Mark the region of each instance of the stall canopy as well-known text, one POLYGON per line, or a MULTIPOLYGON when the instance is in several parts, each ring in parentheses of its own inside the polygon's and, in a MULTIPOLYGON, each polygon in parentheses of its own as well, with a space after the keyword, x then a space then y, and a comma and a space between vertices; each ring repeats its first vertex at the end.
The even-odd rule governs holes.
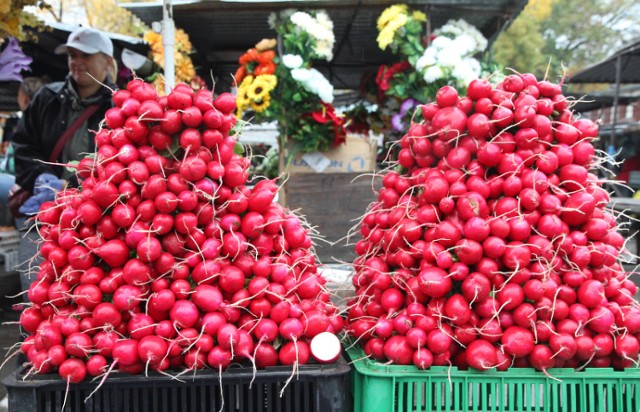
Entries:
MULTIPOLYGON (((568 92, 564 95, 576 102, 571 108, 576 112, 581 113, 608 108, 613 105, 615 96, 615 88, 610 88, 605 90, 586 94, 581 94, 568 92)), ((640 98, 640 85, 627 85, 621 87, 619 91, 618 102, 619 105, 627 105, 634 102, 640 98)))
MULTIPOLYGON (((232 81, 230 74, 235 72, 239 56, 263 38, 275 37, 275 32, 268 26, 268 18, 271 12, 292 8, 300 10, 309 9, 322 9, 327 11, 333 21, 336 40, 333 61, 324 65, 319 62, 313 66, 325 72, 337 88, 357 89, 364 72, 376 70, 379 65, 394 61, 391 52, 383 52, 377 46, 376 39, 377 35, 376 20, 383 10, 396 2, 379 0, 363 1, 349 0, 333 1, 238 1, 205 0, 201 1, 172 1, 174 25, 187 33, 197 52, 193 57, 194 62, 200 69, 200 73, 209 80, 212 75, 219 83, 228 84, 232 81)), ((517 16, 526 4, 528 0, 431 0, 406 2, 410 7, 425 11, 430 19, 430 27, 436 29, 451 19, 464 19, 476 27, 491 41, 517 16)), ((152 3, 119 3, 148 24, 163 21, 163 1, 152 3)))
POLYGON ((570 83, 616 83, 617 64, 620 63, 619 83, 640 83, 640 40, 626 47, 625 47, 603 61, 587 68, 570 77, 570 83))
MULTIPOLYGON (((620 97, 620 88, 622 83, 640 83, 640 41, 636 41, 618 51, 605 60, 574 75, 570 79, 570 83, 610 83, 614 84, 614 92, 611 106, 616 108, 621 104, 620 97)), ((614 110, 613 114, 608 142, 608 149, 612 154, 615 149, 615 136, 617 128, 617 122, 618 110, 614 110)))

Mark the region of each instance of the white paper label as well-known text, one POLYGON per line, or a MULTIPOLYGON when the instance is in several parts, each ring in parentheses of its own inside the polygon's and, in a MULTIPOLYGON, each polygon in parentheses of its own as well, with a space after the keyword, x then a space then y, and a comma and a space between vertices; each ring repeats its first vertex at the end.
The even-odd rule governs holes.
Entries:
POLYGON ((307 153, 302 156, 302 159, 312 168, 318 173, 323 172, 326 168, 330 166, 331 160, 318 151, 314 151, 316 152, 307 153))

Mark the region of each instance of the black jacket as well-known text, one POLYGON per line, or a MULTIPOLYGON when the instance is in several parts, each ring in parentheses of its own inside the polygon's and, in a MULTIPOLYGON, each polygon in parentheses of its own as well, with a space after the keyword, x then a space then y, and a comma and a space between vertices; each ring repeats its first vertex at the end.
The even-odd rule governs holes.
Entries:
MULTIPOLYGON (((81 102, 73 86, 73 80, 68 76, 64 82, 51 83, 43 87, 36 95, 21 117, 12 141, 15 151, 16 183, 29 191, 33 191, 34 181, 41 174, 46 172, 54 174, 58 177, 62 176, 63 170, 62 166, 52 166, 42 162, 48 162, 50 155, 59 139, 70 124, 70 119, 75 118, 87 106, 97 102, 101 107, 87 120, 86 136, 90 143, 91 150, 95 149, 93 132, 99 130, 99 124, 104 119, 105 113, 109 108, 113 107, 111 90, 105 87, 101 88, 97 94, 81 102)), ((115 91, 115 85, 107 78, 106 85, 115 91)))

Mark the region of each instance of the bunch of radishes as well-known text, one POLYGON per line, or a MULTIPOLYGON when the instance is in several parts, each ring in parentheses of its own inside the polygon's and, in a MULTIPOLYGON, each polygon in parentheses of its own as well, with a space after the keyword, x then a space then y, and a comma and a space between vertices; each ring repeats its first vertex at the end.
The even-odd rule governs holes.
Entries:
POLYGON ((421 106, 424 123, 414 124, 401 140, 397 168, 384 176, 377 201, 371 204, 360 225, 362 238, 356 245, 355 276, 356 298, 351 301, 347 331, 362 344, 367 355, 377 360, 428 368, 432 365, 454 365, 482 370, 529 366, 545 371, 553 367, 628 367, 638 364, 640 329, 640 309, 633 297, 637 290, 617 260, 626 240, 617 231, 616 219, 606 208, 610 198, 592 169, 598 160, 592 142, 599 132, 592 120, 575 119, 559 85, 536 79, 532 74, 511 75, 495 88, 484 79, 470 82, 467 97, 460 97, 452 86, 439 89, 435 102, 421 106))
POLYGON ((29 335, 21 346, 36 372, 45 373, 56 370, 66 381, 75 382, 115 369, 135 374, 150 370, 192 370, 208 367, 223 370, 232 362, 252 361, 259 369, 278 364, 295 365, 309 362, 311 339, 320 336, 332 345, 322 345, 312 354, 322 361, 334 361, 340 349, 336 338, 323 333, 341 331, 343 322, 324 287, 324 279, 319 276, 308 231, 295 214, 273 201, 278 189, 274 181, 262 180, 250 189, 247 185, 249 160, 235 153, 236 136, 230 133, 235 124, 235 98, 226 92, 214 99, 210 90, 196 92, 182 83, 165 97, 159 97, 153 86, 137 79, 112 95, 115 105, 105 116, 106 127, 95 133, 96 153, 76 165, 81 185, 58 193, 55 201, 44 203, 36 218, 42 239, 39 250, 44 259, 27 294, 32 305, 23 311, 20 323, 29 335))

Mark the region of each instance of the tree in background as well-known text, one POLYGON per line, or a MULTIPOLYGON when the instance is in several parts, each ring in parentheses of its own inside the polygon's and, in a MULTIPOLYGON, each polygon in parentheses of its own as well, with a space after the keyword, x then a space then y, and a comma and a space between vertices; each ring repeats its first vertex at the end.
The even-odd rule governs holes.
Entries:
POLYGON ((636 0, 530 0, 526 7, 509 28, 499 36, 493 46, 493 58, 497 63, 520 72, 531 72, 542 78, 547 72, 550 80, 555 80, 565 72, 573 73, 600 61, 640 34, 640 7, 636 0))
POLYGON ((144 32, 149 30, 149 27, 129 11, 119 6, 116 0, 81 0, 87 10, 91 10, 87 15, 90 26, 109 32, 123 34, 135 37, 141 37, 144 32))
POLYGON ((39 0, 0 0, 0 44, 2 44, 4 39, 8 37, 14 37, 20 40, 26 39, 27 35, 23 30, 24 25, 35 27, 42 27, 42 23, 38 19, 35 14, 29 11, 24 8, 34 6, 38 9, 43 10, 49 9, 49 5, 45 1, 39 0))
POLYGON ((119 6, 116 0, 50 0, 51 7, 46 10, 46 14, 48 18, 60 23, 85 24, 104 31, 126 35, 133 37, 142 37, 143 33, 149 29, 143 22, 129 11, 119 6))

